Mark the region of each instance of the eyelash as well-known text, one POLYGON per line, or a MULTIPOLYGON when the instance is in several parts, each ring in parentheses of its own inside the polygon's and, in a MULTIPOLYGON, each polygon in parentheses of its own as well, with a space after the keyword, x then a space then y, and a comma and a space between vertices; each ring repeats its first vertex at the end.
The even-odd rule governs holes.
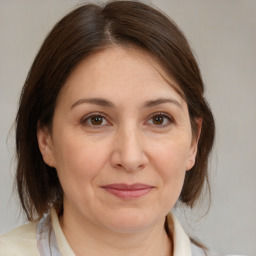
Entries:
POLYGON ((106 115, 100 112, 93 112, 95 113, 91 113, 82 118, 81 123, 81 124, 85 126, 87 125, 94 128, 94 129, 98 129, 102 127, 103 126, 109 126, 111 125, 109 121, 108 122, 108 118, 105 116, 106 115), (93 117, 97 117, 102 118, 106 122, 109 124, 99 125, 93 125, 92 123, 92 119, 91 121, 89 120, 93 118, 93 117), (90 121, 91 124, 87 123, 90 121))
MULTIPOLYGON (((94 128, 95 129, 99 129, 102 127, 107 126, 111 126, 111 124, 105 114, 104 114, 100 112, 95 112, 97 113, 93 113, 89 114, 82 118, 81 122, 80 123, 85 126, 87 125, 94 128), (92 124, 92 118, 94 117, 98 117, 104 119, 102 120, 108 123, 106 124, 101 125, 103 124, 96 125, 92 124), (91 123, 88 123, 89 122, 91 123)), ((165 121, 162 122, 168 122, 165 124, 159 124, 159 125, 152 123, 154 124, 150 124, 150 126, 154 126, 158 128, 163 128, 169 125, 174 122, 173 118, 169 115, 165 113, 161 112, 159 112, 151 114, 147 122, 145 123, 147 123, 155 117, 160 117, 164 119, 165 121)))
POLYGON ((149 122, 149 120, 151 120, 155 117, 160 117, 168 121, 167 122, 166 124, 161 124, 157 125, 155 124, 151 124, 151 125, 156 127, 159 128, 164 128, 173 123, 174 123, 174 121, 172 117, 168 114, 162 112, 159 112, 155 113, 151 114, 151 115, 147 122, 149 122))

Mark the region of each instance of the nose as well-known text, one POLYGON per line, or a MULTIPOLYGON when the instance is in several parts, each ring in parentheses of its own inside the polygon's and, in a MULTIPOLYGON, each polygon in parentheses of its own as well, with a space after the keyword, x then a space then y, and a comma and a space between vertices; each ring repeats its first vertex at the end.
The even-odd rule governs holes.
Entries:
POLYGON ((141 170, 145 167, 148 162, 148 159, 145 150, 143 139, 143 135, 135 128, 123 128, 118 131, 114 139, 113 145, 113 149, 111 157, 111 163, 114 168, 127 171, 128 172, 132 172, 141 170))

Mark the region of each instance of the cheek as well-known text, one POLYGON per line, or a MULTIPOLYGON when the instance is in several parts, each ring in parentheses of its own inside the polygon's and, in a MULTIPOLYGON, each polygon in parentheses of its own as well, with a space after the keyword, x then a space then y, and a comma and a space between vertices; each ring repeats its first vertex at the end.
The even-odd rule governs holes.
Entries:
POLYGON ((158 166, 158 168, 162 170, 162 174, 167 176, 174 175, 179 175, 186 172, 186 168, 189 152, 189 147, 188 143, 184 143, 183 141, 178 142, 172 141, 168 143, 157 143, 155 146, 151 147, 154 151, 151 151, 151 155, 154 155, 154 161, 158 166))
POLYGON ((62 185, 65 192, 65 187, 71 187, 71 183, 75 187, 86 187, 85 184, 93 184, 97 176, 103 168, 107 157, 106 151, 103 145, 101 147, 97 146, 97 143, 90 143, 90 141, 79 138, 70 137, 69 139, 67 136, 65 140, 60 140, 56 149, 56 168, 62 185))
POLYGON ((187 143, 170 142, 164 144, 158 143, 154 148, 154 152, 151 151, 151 155, 154 155, 154 159, 151 163, 154 165, 154 169, 157 170, 161 178, 163 189, 164 196, 167 201, 171 202, 171 205, 174 205, 177 200, 182 189, 186 172, 186 167, 188 155, 188 148, 187 143))

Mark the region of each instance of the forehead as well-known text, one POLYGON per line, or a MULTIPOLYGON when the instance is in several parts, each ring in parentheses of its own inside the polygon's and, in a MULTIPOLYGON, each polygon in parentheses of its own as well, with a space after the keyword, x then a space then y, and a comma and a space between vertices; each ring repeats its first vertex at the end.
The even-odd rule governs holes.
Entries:
MULTIPOLYGON (((69 97, 76 96, 96 96, 100 95, 106 97, 121 96, 129 93, 131 97, 135 96, 135 93, 140 94, 141 100, 145 95, 149 97, 156 93, 159 94, 158 96, 164 97, 166 93, 178 94, 176 90, 180 88, 171 76, 167 75, 157 58, 138 48, 125 46, 112 46, 91 55, 78 64, 78 65, 68 78, 59 96, 68 95, 69 97)), ((180 98, 179 94, 175 96, 180 98)))

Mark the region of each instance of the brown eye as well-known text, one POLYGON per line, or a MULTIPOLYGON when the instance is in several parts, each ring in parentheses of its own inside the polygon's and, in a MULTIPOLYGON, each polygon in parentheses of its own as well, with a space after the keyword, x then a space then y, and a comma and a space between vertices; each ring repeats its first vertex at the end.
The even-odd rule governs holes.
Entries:
POLYGON ((160 115, 157 115, 152 118, 153 124, 158 125, 162 125, 164 122, 164 117, 160 115))
POLYGON ((104 120, 105 119, 101 116, 94 116, 89 119, 92 125, 102 125, 102 124, 104 120))
POLYGON ((172 123, 173 123, 173 121, 171 117, 166 114, 163 114, 159 113, 154 115, 148 120, 148 124, 155 126, 158 126, 163 127, 168 125, 172 123))
POLYGON ((92 114, 86 117, 81 120, 81 124, 84 126, 92 127, 97 128, 95 127, 100 128, 104 126, 108 126, 109 124, 109 123, 103 115, 99 114, 92 114))

